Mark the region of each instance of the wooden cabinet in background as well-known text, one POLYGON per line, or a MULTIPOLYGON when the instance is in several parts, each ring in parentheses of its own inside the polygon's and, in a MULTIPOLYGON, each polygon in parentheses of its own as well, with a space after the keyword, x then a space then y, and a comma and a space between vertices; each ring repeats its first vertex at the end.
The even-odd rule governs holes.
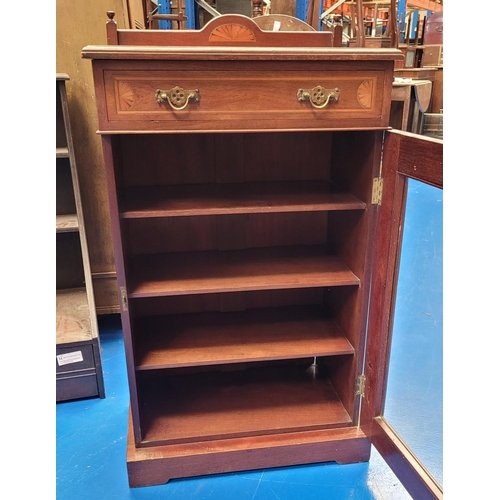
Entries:
POLYGON ((76 164, 74 154, 65 83, 69 77, 64 74, 56 74, 56 402, 97 396, 104 398, 105 394, 104 389, 99 338, 89 261, 76 164))
MULTIPOLYGON (((393 456, 403 457, 396 469, 414 474, 414 461, 387 446, 395 442, 376 421, 382 407, 390 335, 387 320, 393 296, 393 271, 398 234, 393 217, 396 203, 402 203, 395 190, 399 158, 404 154, 414 176, 426 167, 428 144, 388 131, 394 62, 403 56, 397 49, 334 49, 332 32, 264 32, 250 19, 236 14, 216 17, 200 32, 118 30, 111 18, 107 25, 109 46, 85 46, 82 57, 92 60, 99 128, 104 154, 131 402, 127 457, 130 486, 162 484, 172 478, 325 461, 349 463, 369 460, 372 440, 393 456)), ((422 499, 431 498, 427 484, 416 483, 422 499)), ((439 162, 439 144, 432 144, 432 156, 439 162)))

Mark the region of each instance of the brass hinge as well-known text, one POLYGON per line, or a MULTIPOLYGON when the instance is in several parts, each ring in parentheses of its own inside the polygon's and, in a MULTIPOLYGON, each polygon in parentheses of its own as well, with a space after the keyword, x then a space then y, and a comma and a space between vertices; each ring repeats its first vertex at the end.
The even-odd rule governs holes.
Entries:
POLYGON ((120 287, 121 300, 122 310, 124 311, 128 311, 128 301, 125 287, 120 287))
POLYGON ((365 395, 365 389, 366 379, 365 375, 359 375, 356 380, 356 390, 355 395, 361 395, 363 398, 365 395))
POLYGON ((372 204, 381 205, 382 200, 383 186, 383 178, 381 177, 376 177, 373 179, 372 196, 372 204))

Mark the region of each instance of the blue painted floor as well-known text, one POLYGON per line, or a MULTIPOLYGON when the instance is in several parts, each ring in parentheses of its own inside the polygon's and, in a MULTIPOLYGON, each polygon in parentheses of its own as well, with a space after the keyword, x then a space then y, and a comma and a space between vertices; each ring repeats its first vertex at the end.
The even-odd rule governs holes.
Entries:
MULTIPOLYGON (((61 403, 56 405, 56 493, 59 500, 145 499, 180 500, 188 499, 255 500, 307 500, 311 499, 366 500, 405 500, 411 498, 374 448, 370 462, 350 465, 340 465, 333 463, 253 471, 171 481, 161 486, 129 489, 125 462, 129 399, 123 339, 119 315, 99 317, 106 397, 61 403)), ((432 445, 424 450, 425 459, 431 461, 436 469, 435 476, 442 477, 442 391, 442 335, 436 334, 436 329, 422 329, 431 332, 431 340, 423 333, 415 334, 404 322, 405 312, 401 321, 403 332, 395 347, 391 361, 391 379, 398 381, 398 370, 408 370, 407 355, 417 365, 426 360, 431 361, 423 366, 432 366, 433 385, 428 379, 412 374, 412 390, 425 395, 430 402, 432 418, 430 424, 435 426, 431 437, 432 445), (408 341, 413 348, 403 348, 408 341)), ((415 256, 403 257, 401 274, 407 282, 419 279, 418 289, 407 287, 412 293, 403 292, 398 296, 397 317, 408 308, 409 303, 415 304, 416 293, 425 293, 428 301, 413 314, 424 314, 424 319, 434 324, 442 320, 439 314, 441 296, 437 290, 427 294, 421 267, 406 264, 414 261, 415 256), (427 315, 430 310, 432 314, 431 321, 427 315)), ((442 192, 429 192, 424 188, 409 190, 407 224, 412 230, 407 233, 414 238, 425 239, 416 227, 429 226, 429 217, 437 217, 437 226, 431 229, 439 232, 439 219, 442 215, 442 192), (424 202, 430 210, 410 210, 413 201, 429 197, 441 198, 424 202)), ((389 388, 387 413, 399 434, 404 435, 407 429, 414 433, 410 403, 414 400, 404 384, 392 383, 389 388)), ((440 274, 439 268, 432 267, 431 275, 440 274)), ((412 241, 407 239, 405 245, 413 249, 412 241)), ((413 421, 421 418, 417 415, 413 415, 413 421)))

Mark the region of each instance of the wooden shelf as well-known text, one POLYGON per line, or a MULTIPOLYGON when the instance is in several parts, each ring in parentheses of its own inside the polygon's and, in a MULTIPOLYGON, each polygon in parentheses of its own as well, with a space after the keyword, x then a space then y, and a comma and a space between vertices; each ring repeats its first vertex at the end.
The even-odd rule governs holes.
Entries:
POLYGON ((300 182, 248 183, 171 186, 147 186, 128 188, 123 196, 121 218, 132 218, 230 214, 340 210, 363 210, 367 205, 350 194, 334 192, 330 183, 318 181, 300 182))
POLYGON ((56 233, 69 232, 78 232, 79 228, 77 214, 66 214, 64 215, 56 215, 56 233))
POLYGON ((130 258, 129 275, 129 297, 134 298, 173 295, 293 288, 305 288, 329 286, 359 285, 359 280, 339 258, 327 254, 324 246, 299 246, 297 247, 282 247, 260 248, 231 251, 216 251, 141 255, 130 258))
POLYGON ((56 147, 56 158, 69 158, 69 151, 68 147, 56 147))
POLYGON ((137 370, 145 370, 245 362, 353 354, 354 350, 333 320, 324 316, 322 308, 305 306, 250 310, 241 312, 188 314, 143 318, 135 323, 137 354, 137 370))
POLYGON ((72 289, 60 289, 56 290, 56 344, 58 345, 86 341, 92 341, 93 337, 90 324, 89 309, 86 288, 74 288, 72 289))
POLYGON ((170 376, 158 375, 146 379, 142 389, 142 427, 144 431, 143 444, 153 443, 157 445, 256 435, 261 435, 331 428, 352 424, 352 420, 342 404, 329 380, 319 374, 315 379, 306 371, 311 362, 296 365, 268 366, 239 371, 208 372, 170 376))

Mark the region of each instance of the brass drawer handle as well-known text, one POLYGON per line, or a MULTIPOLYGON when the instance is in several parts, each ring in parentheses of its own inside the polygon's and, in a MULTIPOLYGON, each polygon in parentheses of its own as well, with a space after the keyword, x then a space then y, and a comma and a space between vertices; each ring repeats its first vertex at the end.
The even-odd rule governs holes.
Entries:
POLYGON ((297 95, 298 101, 304 101, 309 100, 312 106, 317 109, 321 109, 327 106, 331 97, 334 102, 338 102, 340 95, 340 89, 336 88, 332 90, 328 90, 321 86, 317 86, 310 90, 299 89, 297 95))
POLYGON ((160 104, 167 101, 171 107, 175 110, 181 110, 185 109, 191 100, 199 103, 200 98, 200 94, 198 89, 190 90, 185 90, 177 85, 169 91, 163 91, 159 89, 156 92, 156 101, 160 104))

